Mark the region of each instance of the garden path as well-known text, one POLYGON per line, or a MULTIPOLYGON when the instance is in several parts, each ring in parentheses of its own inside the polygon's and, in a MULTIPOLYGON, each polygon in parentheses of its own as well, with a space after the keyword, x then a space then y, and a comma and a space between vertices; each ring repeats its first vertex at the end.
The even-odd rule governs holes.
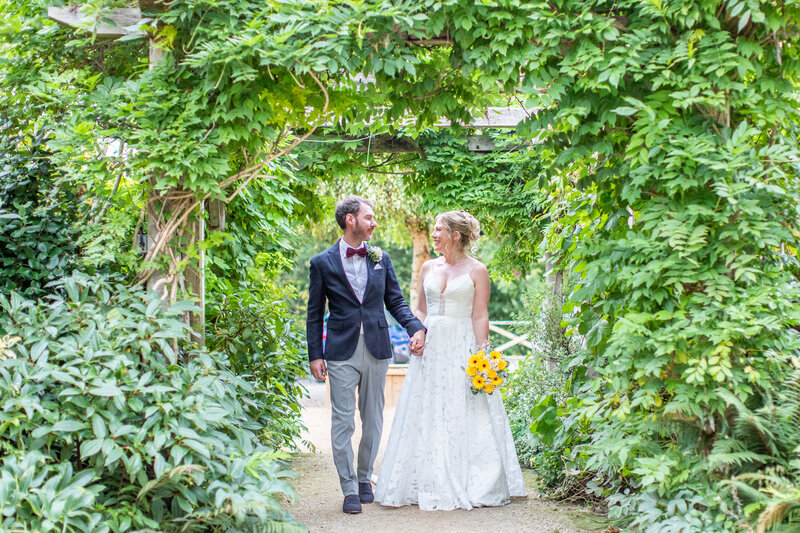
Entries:
MULTIPOLYGON (((298 475, 294 483, 299 498, 290 509, 299 521, 307 525, 311 533, 342 533, 355 531, 371 533, 415 533, 419 532, 442 533, 461 533, 465 531, 490 531, 500 533, 587 533, 603 529, 603 520, 578 507, 542 500, 534 486, 534 476, 530 470, 523 470, 529 494, 528 498, 516 498, 506 507, 434 512, 420 511, 417 507, 387 508, 377 504, 365 505, 363 513, 356 515, 345 515, 341 510, 342 499, 330 449, 330 411, 325 384, 319 384, 312 380, 305 382, 310 394, 303 402, 303 421, 308 429, 302 436, 315 447, 314 451, 307 449, 294 457, 291 468, 298 475)), ((376 464, 376 472, 379 469, 394 414, 394 406, 387 406, 381 448, 376 464)), ((357 423, 354 444, 360 436, 357 423)))

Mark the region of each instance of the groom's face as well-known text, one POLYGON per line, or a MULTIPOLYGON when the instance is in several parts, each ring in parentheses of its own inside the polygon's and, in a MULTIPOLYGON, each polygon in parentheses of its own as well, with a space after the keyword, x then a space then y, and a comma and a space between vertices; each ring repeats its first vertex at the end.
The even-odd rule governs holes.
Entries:
POLYGON ((369 206, 365 204, 360 204, 360 209, 354 216, 353 214, 354 224, 352 233, 355 238, 364 241, 368 241, 370 240, 375 227, 377 227, 377 223, 375 220, 373 209, 369 206))

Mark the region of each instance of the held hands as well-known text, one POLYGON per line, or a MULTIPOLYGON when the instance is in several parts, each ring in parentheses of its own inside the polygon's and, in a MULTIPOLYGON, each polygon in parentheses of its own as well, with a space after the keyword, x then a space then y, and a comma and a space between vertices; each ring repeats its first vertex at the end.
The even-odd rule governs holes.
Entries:
POLYGON ((411 338, 409 347, 412 355, 417 356, 422 356, 423 354, 425 343, 425 330, 418 330, 411 338))
POLYGON ((310 368, 312 376, 318 381, 323 382, 326 380, 327 372, 325 361, 322 359, 317 359, 310 362, 310 368))

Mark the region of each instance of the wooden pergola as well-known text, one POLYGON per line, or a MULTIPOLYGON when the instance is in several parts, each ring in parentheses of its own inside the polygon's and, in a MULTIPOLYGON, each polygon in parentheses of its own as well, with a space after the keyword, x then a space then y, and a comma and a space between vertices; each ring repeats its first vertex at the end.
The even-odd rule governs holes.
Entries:
MULTIPOLYGON (((77 5, 62 7, 52 6, 48 8, 48 18, 62 25, 91 32, 97 39, 105 40, 136 37, 149 38, 149 64, 151 69, 155 68, 163 58, 164 50, 158 46, 154 38, 139 28, 145 23, 142 10, 162 9, 161 0, 138 0, 139 8, 115 8, 99 22, 90 24, 77 5)), ((324 133, 307 138, 308 141, 321 140, 357 143, 356 152, 385 153, 421 153, 420 147, 409 137, 381 134, 358 138, 324 133)), ((470 122, 460 125, 467 129, 514 129, 521 122, 531 117, 535 110, 528 110, 521 106, 488 107, 474 114, 470 122)), ((184 276, 186 289, 198 303, 200 312, 187 314, 187 320, 194 328, 196 341, 204 344, 205 295, 204 254, 201 247, 198 265, 187 267, 184 276)), ((200 214, 195 221, 186 221, 183 229, 197 241, 205 240, 206 223, 212 231, 225 229, 225 203, 221 200, 207 200, 199 205, 200 214)), ((467 135, 467 149, 480 153, 487 153, 495 150, 495 143, 491 137, 483 135, 467 135)), ((168 296, 165 288, 168 282, 166 275, 162 272, 156 272, 145 281, 149 288, 163 292, 164 297, 168 296)), ((448 36, 422 40, 404 35, 407 41, 415 45, 448 46, 452 44, 448 36)), ((158 236, 158 230, 152 217, 148 217, 147 228, 146 250, 153 246, 158 236)), ((453 126, 449 120, 442 118, 433 125, 444 128, 453 126)), ((324 124, 320 129, 324 131, 334 128, 335 124, 324 124)))

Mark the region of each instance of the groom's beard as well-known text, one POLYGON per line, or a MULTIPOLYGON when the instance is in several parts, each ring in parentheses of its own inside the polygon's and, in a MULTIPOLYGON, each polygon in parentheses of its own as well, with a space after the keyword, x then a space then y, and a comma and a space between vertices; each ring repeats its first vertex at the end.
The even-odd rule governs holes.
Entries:
POLYGON ((357 221, 353 233, 353 237, 362 241, 370 240, 368 239, 370 238, 369 227, 361 225, 357 221))

